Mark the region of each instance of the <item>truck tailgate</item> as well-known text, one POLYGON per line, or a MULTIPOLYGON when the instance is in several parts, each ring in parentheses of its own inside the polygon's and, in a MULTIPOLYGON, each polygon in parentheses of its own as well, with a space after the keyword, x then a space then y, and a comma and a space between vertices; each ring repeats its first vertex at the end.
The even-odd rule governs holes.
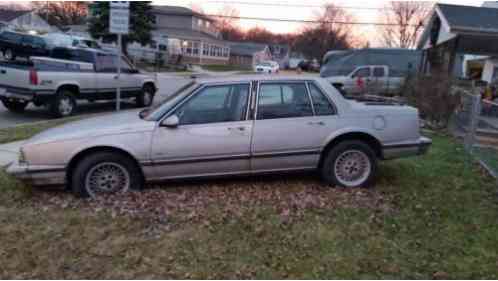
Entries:
POLYGON ((28 65, 19 65, 15 64, 1 63, 0 66, 0 88, 25 88, 29 86, 29 69, 32 67, 28 65))

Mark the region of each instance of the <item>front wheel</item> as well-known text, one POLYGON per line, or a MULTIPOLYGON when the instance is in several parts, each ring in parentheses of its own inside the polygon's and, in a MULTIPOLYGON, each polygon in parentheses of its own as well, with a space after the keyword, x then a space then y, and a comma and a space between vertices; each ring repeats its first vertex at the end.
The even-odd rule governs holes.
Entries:
POLYGON ((142 90, 142 91, 136 98, 136 103, 137 107, 149 107, 152 105, 154 97, 154 91, 155 93, 153 86, 147 85, 145 85, 142 90))
POLYGON ((24 112, 24 111, 28 104, 28 102, 12 101, 6 100, 2 100, 3 105, 11 112, 20 113, 24 112))
POLYGON ((80 197, 90 197, 94 198, 106 194, 124 193, 132 189, 140 189, 142 185, 142 177, 139 169, 135 163, 128 157, 117 153, 107 152, 97 152, 86 157, 81 160, 73 171, 71 185, 73 192, 80 197))
POLYGON ((56 96, 50 105, 50 111, 53 116, 57 118, 61 118, 70 116, 75 112, 76 108, 76 103, 75 99, 73 95, 70 91, 66 90, 61 90, 56 96))
POLYGON ((369 145, 361 141, 353 141, 345 141, 338 144, 329 151, 323 163, 321 173, 324 180, 328 183, 334 185, 348 188, 363 187, 368 187, 373 183, 377 168, 377 159, 375 153, 369 145))

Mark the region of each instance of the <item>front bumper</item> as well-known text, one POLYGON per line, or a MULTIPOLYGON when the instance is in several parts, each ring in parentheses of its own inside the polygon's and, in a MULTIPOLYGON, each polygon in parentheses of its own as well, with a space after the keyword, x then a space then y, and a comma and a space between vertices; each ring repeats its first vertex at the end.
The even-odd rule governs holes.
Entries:
POLYGON ((64 185, 66 181, 66 174, 64 166, 39 166, 23 164, 19 164, 18 162, 14 162, 7 166, 6 173, 28 184, 35 186, 64 185))
POLYGON ((384 145, 382 148, 382 155, 383 159, 392 159, 405 157, 421 155, 425 154, 428 150, 432 143, 431 139, 424 137, 420 137, 417 142, 411 143, 407 143, 388 145, 384 145))

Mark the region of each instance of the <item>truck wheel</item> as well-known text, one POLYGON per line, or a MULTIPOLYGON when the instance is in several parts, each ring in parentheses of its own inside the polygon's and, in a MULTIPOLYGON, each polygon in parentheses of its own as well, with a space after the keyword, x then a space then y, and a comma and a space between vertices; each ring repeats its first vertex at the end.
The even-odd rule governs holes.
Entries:
POLYGON ((12 101, 6 100, 2 100, 3 105, 11 112, 20 113, 24 112, 24 111, 28 104, 28 102, 12 101))
POLYGON ((373 183, 377 167, 377 159, 375 153, 369 145, 361 141, 356 141, 352 140, 339 143, 328 152, 322 166, 321 173, 323 179, 329 184, 348 188, 363 187, 368 187, 373 183))
POLYGON ((147 85, 145 85, 142 90, 140 94, 136 97, 136 103, 137 107, 148 107, 152 105, 154 97, 154 91, 155 93, 153 86, 147 85))
POLYGON ((89 155, 84 158, 78 163, 73 172, 72 177, 71 186, 76 196, 83 197, 90 197, 94 198, 102 194, 123 193, 132 190, 137 190, 141 189, 143 182, 141 173, 139 167, 130 158, 120 154, 109 152, 98 152, 89 155))
POLYGON ((71 115, 75 112, 77 104, 73 95, 70 91, 66 90, 62 90, 60 91, 59 91, 55 98, 50 105, 50 111, 53 116, 57 118, 67 117, 71 115))
POLYGON ((3 54, 4 58, 7 60, 15 60, 16 56, 12 50, 10 49, 6 49, 3 54))

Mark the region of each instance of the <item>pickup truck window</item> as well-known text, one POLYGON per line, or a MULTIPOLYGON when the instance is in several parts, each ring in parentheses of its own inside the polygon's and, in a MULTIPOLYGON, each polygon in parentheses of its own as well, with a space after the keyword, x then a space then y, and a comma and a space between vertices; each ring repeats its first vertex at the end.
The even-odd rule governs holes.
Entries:
POLYGON ((353 75, 352 77, 370 77, 371 75, 371 71, 369 67, 364 67, 366 68, 361 68, 356 71, 353 75))
POLYGON ((96 70, 99 72, 116 72, 117 70, 117 57, 114 55, 110 54, 98 53, 97 56, 96 66, 96 70))
POLYGON ((384 77, 385 75, 385 71, 383 67, 375 67, 374 70, 373 75, 374 73, 374 77, 384 77))

